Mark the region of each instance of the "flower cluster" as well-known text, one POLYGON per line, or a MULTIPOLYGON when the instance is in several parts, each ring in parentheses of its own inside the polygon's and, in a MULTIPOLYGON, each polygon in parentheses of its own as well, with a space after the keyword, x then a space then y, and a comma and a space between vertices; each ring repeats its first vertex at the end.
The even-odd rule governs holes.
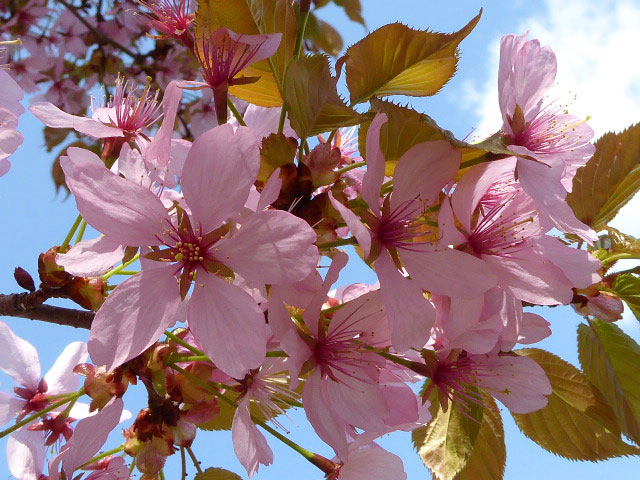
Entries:
MULTIPOLYGON (((352 130, 339 129, 310 148, 286 94, 283 107, 235 106, 229 88, 254 84, 260 79, 246 74, 248 67, 273 62, 288 40, 280 33, 254 35, 221 27, 196 37, 189 1, 143 1, 144 14, 131 15, 126 1, 107 16, 78 22, 83 6, 64 11, 48 34, 34 40, 30 27, 56 15, 48 3, 31 0, 11 16, 3 31, 23 35, 30 57, 11 63, 16 80, 30 93, 51 73, 55 79, 43 97, 35 97, 30 111, 51 129, 71 129, 100 143, 101 155, 81 145, 68 148, 58 161, 82 219, 101 236, 50 250, 47 269, 79 279, 100 279, 99 301, 87 302, 94 311, 88 344, 72 343, 42 379, 36 349, 0 322, 0 368, 17 381, 13 394, 0 393, 0 425, 16 420, 9 443, 10 471, 21 480, 72 478, 123 480, 130 477, 127 455, 145 479, 159 479, 167 458, 192 446, 199 427, 230 428, 235 452, 250 477, 275 458, 263 430, 284 441, 334 480, 406 479, 401 459, 377 445, 376 438, 396 430, 409 431, 430 425, 437 405, 469 415, 491 395, 516 414, 532 413, 546 406, 553 387, 542 366, 516 349, 550 336, 550 323, 523 307, 566 305, 601 280, 602 263, 579 245, 558 237, 594 242, 598 235, 578 219, 565 200, 575 174, 594 153, 590 127, 544 100, 555 79, 556 61, 552 50, 522 36, 503 37, 498 82, 503 119, 500 156, 490 152, 468 169, 460 144, 443 137, 410 145, 399 157, 387 158, 392 113, 379 109, 361 117, 362 158, 352 130), (141 71, 127 78, 103 70, 98 81, 115 86, 114 95, 90 117, 84 116, 84 96, 68 95, 73 88, 92 89, 99 76, 71 85, 66 57, 82 58, 134 43, 150 26, 171 45, 162 57, 140 62, 141 71), (306 450, 289 440, 281 418, 289 408, 302 408, 317 435, 336 452, 332 460, 306 450), (110 432, 127 416, 122 397, 131 384, 145 386, 149 402, 125 431, 122 448, 98 456, 110 432), (378 277, 377 285, 356 284, 332 290, 350 259, 342 245, 351 245, 378 277), (189 95, 203 89, 202 110, 185 122, 183 114, 189 95), (163 90, 162 98, 141 75, 151 72, 163 90), (81 38, 94 33, 98 50, 81 38), (84 387, 77 391, 78 375, 85 375, 84 387), (46 447, 53 445, 56 454, 47 459, 46 447), (75 402, 86 393, 90 406, 75 402), (236 118, 228 121, 228 105, 236 118)), ((0 116, 0 163, 17 148, 22 138, 15 131, 22 91, 6 71, 0 70, 0 116)), ((79 302, 97 293, 88 288, 71 295, 44 281, 39 291, 79 302)))

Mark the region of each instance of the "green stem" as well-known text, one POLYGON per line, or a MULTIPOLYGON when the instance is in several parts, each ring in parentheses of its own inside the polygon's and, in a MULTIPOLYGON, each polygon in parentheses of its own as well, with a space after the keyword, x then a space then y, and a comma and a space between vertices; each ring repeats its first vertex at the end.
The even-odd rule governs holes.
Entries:
POLYGON ((203 473, 200 463, 190 447, 186 447, 186 449, 196 469, 199 474, 203 473))
POLYGON ((195 347, 194 347, 176 335, 168 331, 164 331, 165 335, 169 338, 198 356, 202 355, 206 355, 204 353, 195 347))
POLYGON ((210 362, 211 361, 207 355, 182 356, 177 356, 177 355, 171 357, 171 362, 180 363, 184 363, 202 361, 206 361, 210 362))
POLYGON ((160 470, 160 479, 162 480, 166 480, 166 478, 163 470, 160 470))
POLYGON ((180 447, 181 463, 181 480, 186 480, 187 476, 186 465, 186 460, 185 449, 184 447, 180 447))
POLYGON ((239 124, 243 126, 247 126, 246 122, 244 120, 242 115, 238 110, 233 102, 230 98, 227 98, 227 101, 228 107, 237 120, 239 124))
POLYGON ((84 220, 83 220, 75 240, 75 243, 77 243, 81 241, 83 237, 87 226, 87 222, 84 220))
POLYGON ((141 272, 137 270, 122 270, 113 275, 135 275, 141 272))
POLYGON ((366 165, 366 164, 365 160, 361 162, 357 162, 346 166, 337 170, 336 169, 336 173, 341 174, 350 170, 358 168, 366 165))
POLYGON ((70 394, 64 399, 51 405, 48 407, 26 418, 7 429, 0 432, 0 439, 8 435, 22 427, 32 422, 42 416, 70 402, 74 401, 78 398, 85 394, 83 387, 80 391, 70 394))
POLYGON ((89 465, 93 463, 95 463, 109 456, 113 455, 122 451, 124 451, 124 444, 120 446, 111 450, 104 452, 94 457, 90 460, 79 466, 78 469, 82 469, 89 465))
POLYGON ((288 357, 288 355, 283 351, 269 351, 271 352, 267 352, 266 356, 269 357, 288 357))
POLYGON ((389 192, 393 189, 393 179, 392 179, 387 182, 384 183, 381 188, 381 194, 384 195, 389 192))
POLYGON ((124 270, 128 267, 140 259, 140 253, 137 253, 132 259, 125 263, 113 269, 102 276, 103 281, 106 280, 112 276, 124 270))
POLYGON ((348 245, 353 245, 357 244, 357 239, 354 237, 350 237, 345 239, 340 239, 333 242, 328 242, 320 244, 317 245, 318 249, 324 249, 348 245))
POLYGON ((64 253, 79 226, 82 221, 83 220, 81 215, 78 215, 71 228, 64 240, 62 244, 60 245, 59 250, 62 253, 64 253))
POLYGON ((336 135, 338 131, 338 129, 334 129, 330 134, 327 141, 328 144, 331 144, 336 135))

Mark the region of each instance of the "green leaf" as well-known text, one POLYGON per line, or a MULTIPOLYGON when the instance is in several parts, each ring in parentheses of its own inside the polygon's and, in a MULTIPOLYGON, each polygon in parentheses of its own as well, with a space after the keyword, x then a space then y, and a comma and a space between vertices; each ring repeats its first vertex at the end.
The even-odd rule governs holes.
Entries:
POLYGON ((597 231, 613 219, 621 207, 625 205, 640 188, 640 122, 619 133, 606 133, 595 143, 596 151, 585 167, 579 169, 573 181, 573 191, 567 195, 567 201, 576 214, 577 218, 593 228, 597 231))
POLYGON ((281 86, 288 63, 294 56, 298 25, 296 12, 289 0, 200 0, 196 20, 196 37, 201 39, 206 32, 225 27, 237 33, 250 35, 282 33, 282 39, 277 52, 271 59, 260 62, 242 71, 241 75, 260 78, 257 82, 245 85, 237 85, 230 88, 230 93, 248 102, 267 107, 282 106, 281 86))
POLYGON ((455 480, 498 480, 503 478, 506 462, 506 451, 504 431, 501 414, 493 397, 485 393, 484 400, 485 405, 482 422, 471 456, 462 470, 455 476, 455 480))
POLYGON ((362 15, 362 6, 360 0, 333 0, 335 4, 343 8, 349 19, 362 25, 365 26, 365 21, 362 15))
POLYGON ((640 376, 640 346, 616 325, 596 319, 590 321, 589 325, 581 324, 578 329, 578 341, 580 362, 587 377, 603 394, 612 408, 624 433, 636 443, 640 443, 640 384, 638 380, 640 376))
POLYGON ((346 63, 347 83, 352 104, 360 103, 374 97, 393 95, 428 96, 436 94, 453 76, 457 68, 459 43, 471 32, 480 19, 482 11, 457 33, 449 34, 412 29, 400 23, 385 25, 349 48, 345 54, 346 63))
POLYGON ((517 424, 523 433, 546 450, 569 459, 595 461, 614 457, 639 454, 638 449, 621 440, 619 426, 612 410, 600 392, 580 370, 552 353, 537 349, 524 349, 515 352, 533 359, 545 370, 553 388, 553 392, 549 397, 549 404, 544 408, 528 414, 512 414, 517 424))
POLYGON ((412 433, 412 438, 415 448, 425 464, 433 473, 436 477, 442 480, 450 480, 467 465, 472 455, 483 421, 483 415, 484 407, 471 402, 465 414, 456 406, 450 402, 448 410, 444 412, 437 398, 437 388, 430 397, 433 418, 428 425, 415 429, 412 433))
MULTIPOLYGON (((434 140, 447 140, 457 147, 464 148, 466 144, 455 139, 451 132, 443 129, 429 116, 418 112, 410 108, 401 106, 394 103, 373 98, 370 102, 373 112, 381 112, 387 115, 388 121, 382 126, 380 136, 380 146, 387 163, 386 170, 386 175, 391 176, 400 157, 416 144, 434 140)), ((359 149, 361 154, 366 157, 366 138, 371 121, 362 122, 359 131, 359 149)))
POLYGON ((625 302, 634 314, 636 318, 640 321, 640 278, 638 275, 630 274, 624 274, 617 277, 612 290, 615 293, 625 302))
POLYGON ((242 480, 242 477, 228 470, 220 468, 208 468, 203 472, 196 475, 194 480, 242 480))
POLYGON ((312 13, 310 12, 305 30, 305 38, 311 41, 315 48, 311 50, 317 53, 321 50, 334 57, 340 54, 344 47, 344 43, 341 35, 335 28, 312 13))
POLYGON ((263 139, 260 150, 261 162, 261 166, 257 181, 257 187, 261 190, 264 186, 273 172, 278 168, 294 162, 297 149, 297 141, 293 138, 287 137, 283 134, 274 133, 263 139))
POLYGON ((354 125, 360 122, 360 114, 346 105, 337 93, 336 84, 336 79, 331 76, 328 58, 322 55, 303 56, 291 62, 287 70, 284 83, 285 103, 292 127, 301 138, 305 138, 337 128, 354 125))

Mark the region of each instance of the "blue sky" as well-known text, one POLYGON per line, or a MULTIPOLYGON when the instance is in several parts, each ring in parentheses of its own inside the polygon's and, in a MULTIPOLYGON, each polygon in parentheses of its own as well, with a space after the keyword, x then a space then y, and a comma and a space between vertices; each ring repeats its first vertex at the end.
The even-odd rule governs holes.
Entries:
MULTIPOLYGON (((392 21, 400 21, 410 26, 447 32, 459 29, 483 7, 484 13, 479 25, 462 44, 458 75, 435 97, 411 101, 413 105, 462 138, 471 132, 490 133, 501 125, 496 99, 497 45, 502 34, 527 32, 555 49, 559 62, 559 90, 574 97, 572 111, 593 116, 591 123, 598 135, 610 129, 620 129, 640 119, 640 67, 637 61, 638 26, 640 22, 640 1, 589 1, 569 0, 561 2, 489 1, 364 0, 364 15, 370 31, 392 21)), ((12 159, 13 168, 0 182, 0 209, 2 221, 2 255, 0 259, 0 293, 19 291, 12 278, 13 267, 22 266, 36 276, 38 253, 62 241, 77 214, 74 201, 56 195, 50 176, 51 155, 43 149, 42 127, 29 113, 21 118, 20 127, 26 142, 12 159)), ((571 462, 543 450, 520 433, 506 411, 504 417, 507 441, 507 479, 562 478, 571 475, 585 480, 598 479, 606 476, 631 478, 638 468, 637 459, 616 459, 594 464, 571 462)), ((66 344, 75 340, 86 340, 87 332, 19 319, 3 318, 17 333, 38 347, 45 372, 66 344)), ((577 365, 576 331, 581 319, 568 307, 538 310, 552 323, 553 335, 539 345, 577 365)), ((270 440, 275 456, 275 465, 259 470, 256 480, 282 479, 321 479, 322 475, 302 458, 270 440)), ((203 435, 196 441, 195 450, 204 465, 228 468, 246 477, 231 448, 230 434, 203 435)), ((397 433, 382 439, 382 446, 403 457, 409 480, 430 478, 411 445, 409 433, 397 433)), ((307 448, 329 456, 332 452, 314 436, 301 412, 292 412, 290 422, 284 421, 293 439, 307 448)), ((343 33, 346 46, 354 43, 367 32, 361 27, 348 21, 340 9, 328 7, 321 14, 343 33)), ((614 223, 629 233, 640 235, 640 223, 634 214, 640 206, 637 201, 626 207, 614 223)), ((341 284, 373 280, 373 275, 362 266, 355 265, 339 279, 341 284)), ((637 321, 627 314, 620 325, 638 340, 640 334, 637 321)), ((144 395, 130 391, 131 409, 142 404, 144 395)), ((167 479, 176 478, 179 460, 171 459, 167 479)), ((0 462, 0 478, 9 478, 4 458, 0 462)), ((0 376, 3 390, 10 386, 5 376, 0 376)), ((113 446, 120 442, 118 432, 112 436, 113 446)), ((0 441, 0 451, 4 452, 6 442, 0 441)))

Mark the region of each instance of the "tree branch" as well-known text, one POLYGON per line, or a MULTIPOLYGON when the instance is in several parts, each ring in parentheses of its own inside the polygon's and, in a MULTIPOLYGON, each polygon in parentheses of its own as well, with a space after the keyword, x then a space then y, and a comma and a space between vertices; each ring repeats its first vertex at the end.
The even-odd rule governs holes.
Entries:
POLYGON ((24 318, 77 328, 90 329, 95 313, 91 311, 78 310, 42 304, 43 301, 51 296, 42 299, 42 290, 38 290, 32 293, 24 293, 6 295, 0 294, 0 316, 7 316, 24 318))

